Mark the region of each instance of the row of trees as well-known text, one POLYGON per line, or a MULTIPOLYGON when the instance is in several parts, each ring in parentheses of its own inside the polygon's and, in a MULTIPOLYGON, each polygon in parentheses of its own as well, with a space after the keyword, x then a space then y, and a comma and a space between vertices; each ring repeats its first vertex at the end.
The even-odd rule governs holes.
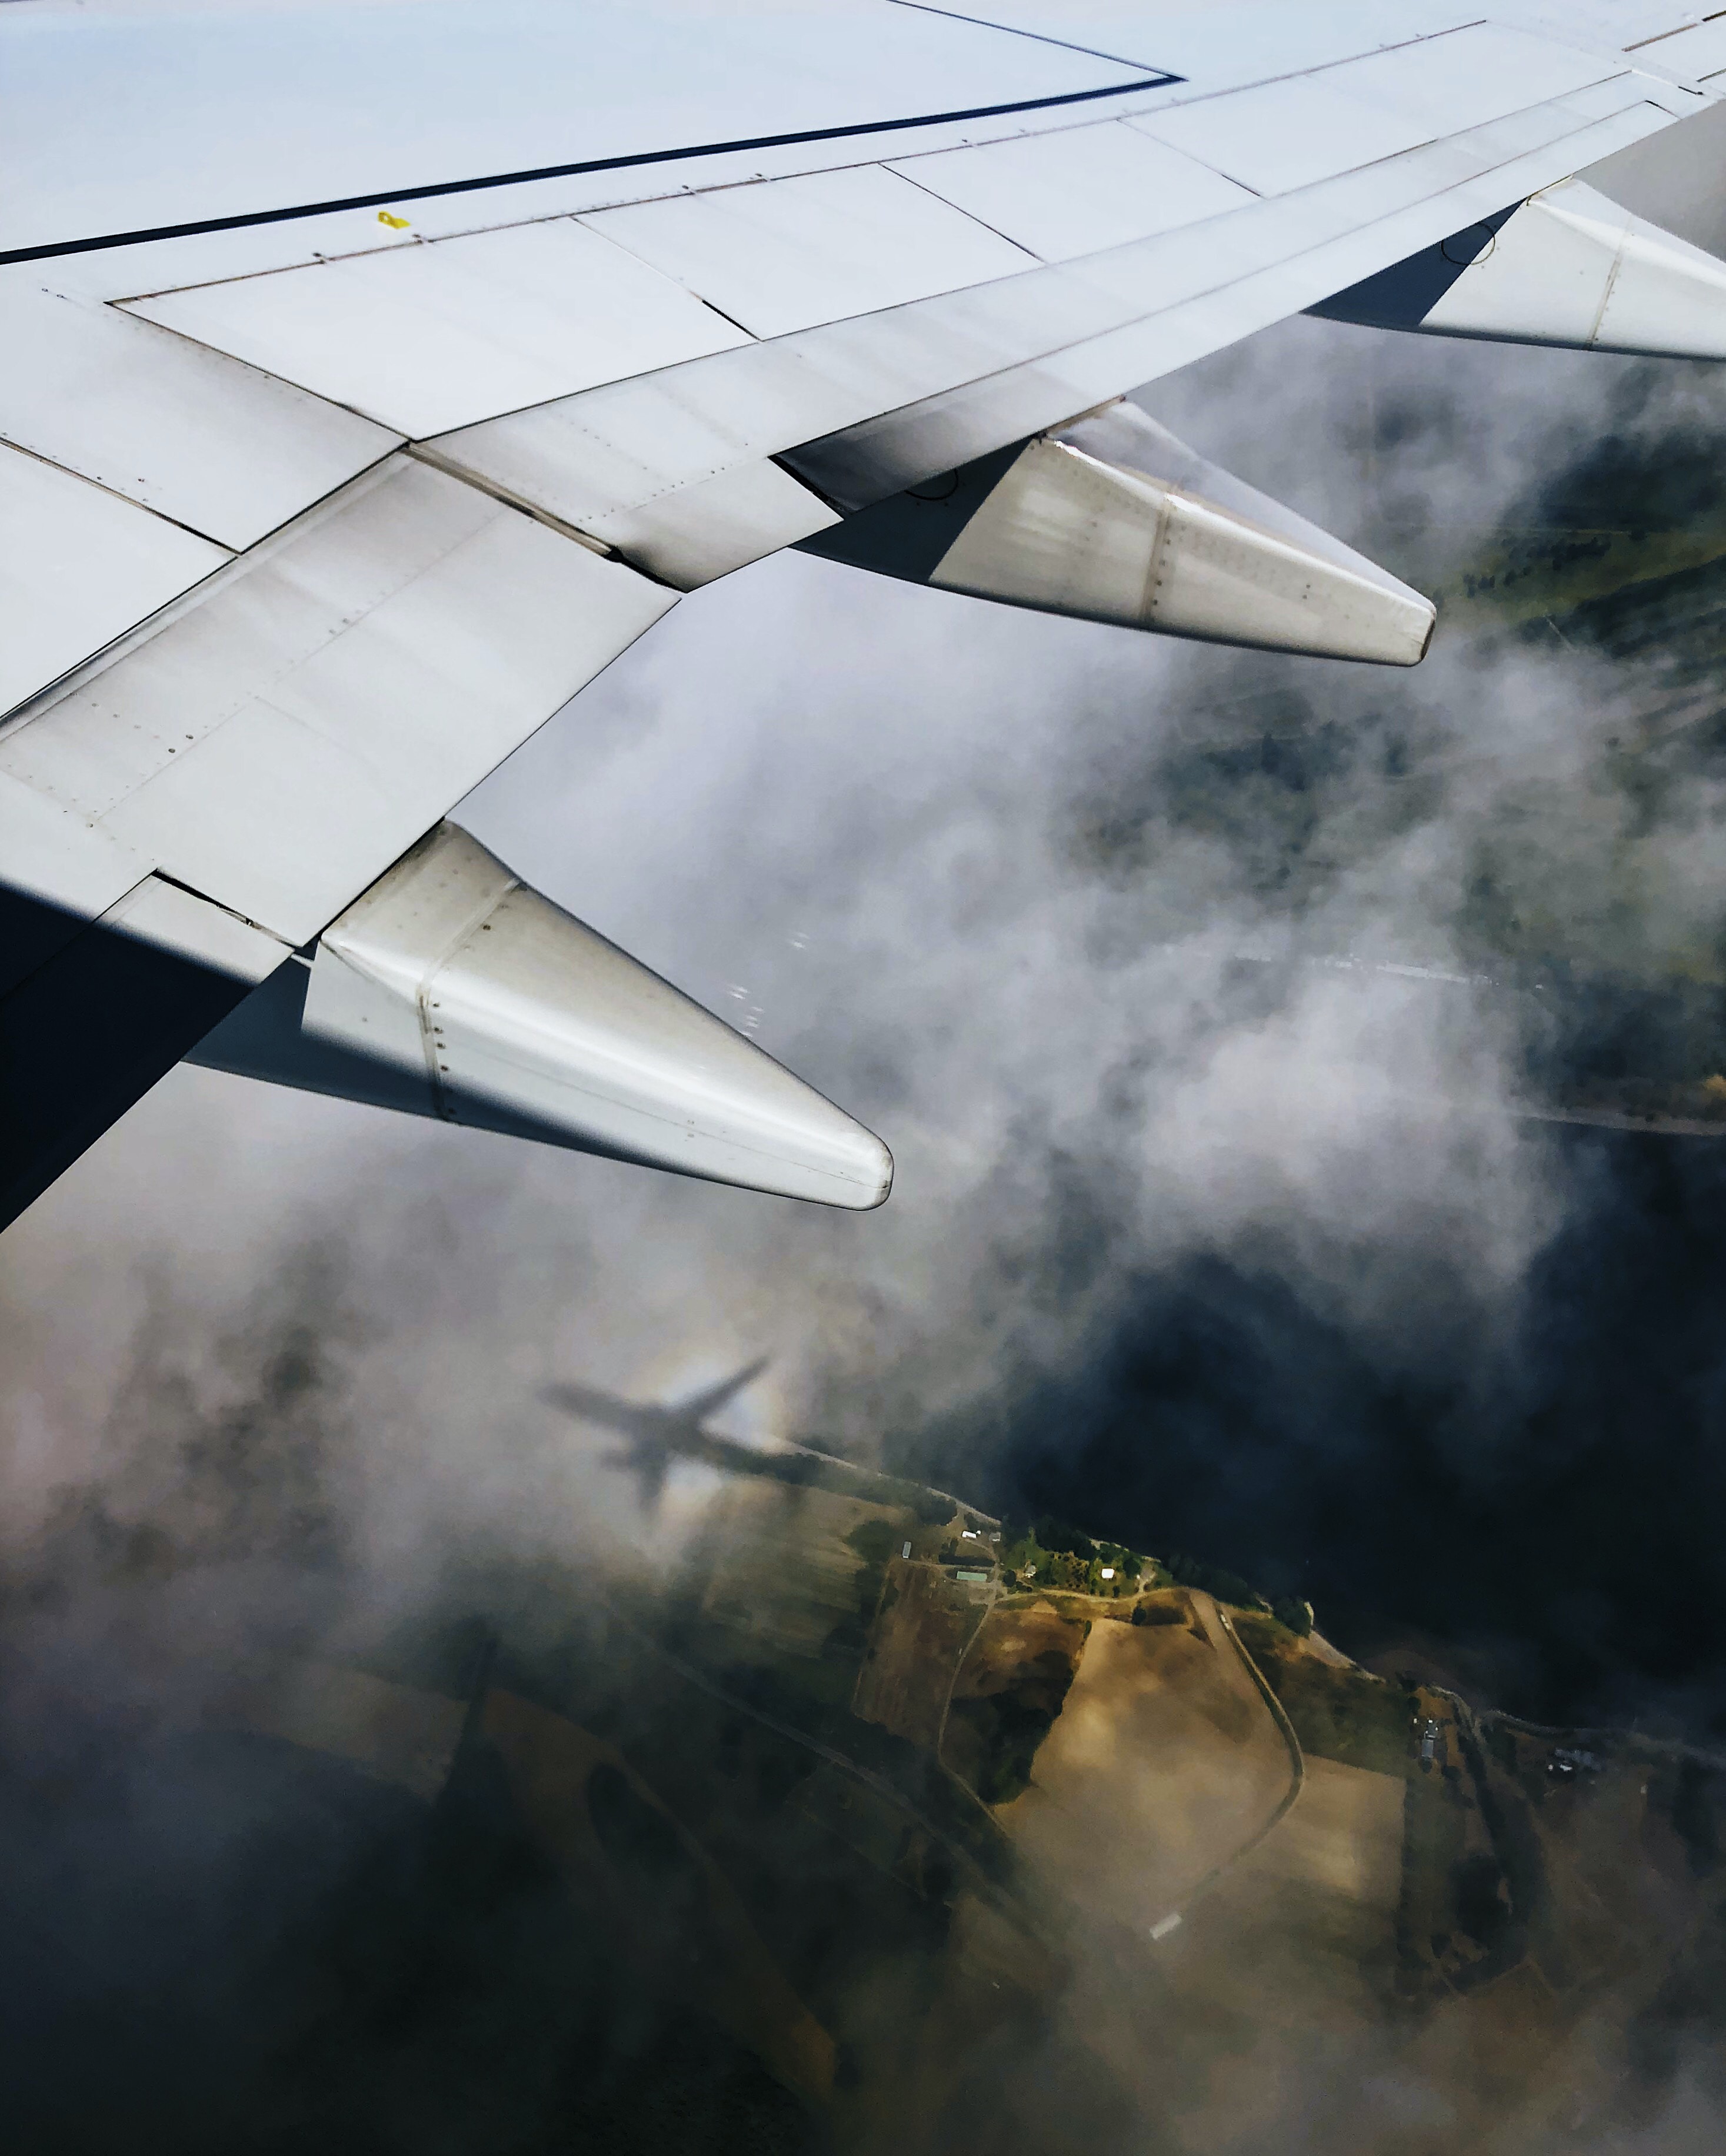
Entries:
POLYGON ((1010 1522, 1004 1531, 1003 1565, 1011 1573, 1032 1574, 1037 1584, 1092 1594, 1133 1592, 1150 1563, 1120 1544, 1091 1538, 1068 1523, 1045 1515, 1029 1526, 1010 1522), (1102 1578, 1105 1568, 1114 1575, 1108 1582, 1102 1578))

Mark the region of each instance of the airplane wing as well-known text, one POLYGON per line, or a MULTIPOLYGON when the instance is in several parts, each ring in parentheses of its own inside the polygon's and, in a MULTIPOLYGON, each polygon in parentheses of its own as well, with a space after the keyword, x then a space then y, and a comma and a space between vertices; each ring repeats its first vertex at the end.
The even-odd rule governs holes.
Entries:
POLYGON ((6 186, 0 192, 0 1220, 13 1216, 179 1058, 818 1202, 863 1208, 885 1198, 893 1163, 878 1138, 539 893, 443 819, 465 793, 686 592, 786 545, 1007 603, 1198 638, 1411 665, 1434 619, 1419 595, 1113 400, 1301 309, 1443 333, 1726 356, 1726 271, 1568 182, 1602 158, 1708 106, 1726 76, 1726 22, 1649 0, 1459 6, 1005 0, 954 12, 902 0, 435 0, 160 8, 137 0, 12 0, 0 22, 6 186))

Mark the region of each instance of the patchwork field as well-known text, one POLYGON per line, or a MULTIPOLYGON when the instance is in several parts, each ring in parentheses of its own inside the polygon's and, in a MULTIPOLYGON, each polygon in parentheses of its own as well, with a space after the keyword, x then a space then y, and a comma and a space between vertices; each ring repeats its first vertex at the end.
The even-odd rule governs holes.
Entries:
POLYGON ((931 1751, 939 1743, 949 1695, 959 1663, 987 1607, 987 1598, 954 1582, 935 1566, 894 1557, 887 1564, 884 1587, 852 1701, 853 1713, 931 1751))
POLYGON ((1289 1717, 1304 1753, 1383 1775, 1405 1775, 1411 1770, 1411 1701, 1401 1689, 1334 1656, 1334 1650, 1315 1650, 1268 1616, 1242 1611, 1235 1619, 1239 1635, 1289 1717))
POLYGON ((878 1564, 871 1561, 876 1541, 897 1536, 901 1519, 870 1503, 822 1490, 740 1481, 715 1501, 712 1526, 695 1558, 699 1591, 689 1641, 709 1661, 734 1661, 763 1657, 805 1665, 805 1681, 823 1664, 833 1671, 830 1690, 843 1699, 860 1663, 880 1578, 878 1564))
POLYGON ((988 1612, 958 1672, 942 1742, 942 1762, 991 1805, 1009 1802, 1022 1792, 1031 1779, 1037 1751, 1060 1712, 1085 1645, 1088 1627, 1083 1620, 1065 1615, 1046 1601, 998 1604, 988 1612))

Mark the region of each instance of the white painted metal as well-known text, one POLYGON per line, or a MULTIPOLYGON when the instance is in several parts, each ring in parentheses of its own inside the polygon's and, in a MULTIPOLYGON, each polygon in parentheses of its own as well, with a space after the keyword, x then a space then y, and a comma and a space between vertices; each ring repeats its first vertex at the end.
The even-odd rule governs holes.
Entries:
MULTIPOLYGON (((678 146, 847 127, 1134 83, 1142 69, 882 0, 728 0, 724 7, 670 0, 471 0, 356 8, 346 0, 300 0, 290 8, 119 3, 95 8, 6 8, 6 62, 0 80, 0 248, 563 163, 658 155, 678 146)), ((834 162, 856 160, 854 143, 827 151, 834 162)))
POLYGON ((102 927, 251 983, 261 982, 292 955, 290 947, 221 908, 153 875, 146 878, 100 916, 102 927))
POLYGON ((99 675, 0 738, 0 770, 104 826, 146 863, 294 944, 308 939, 410 842, 673 603, 674 594, 445 475, 398 455, 271 544, 234 579, 99 675))
POLYGON ((6 886, 88 919, 99 916, 144 877, 149 865, 110 833, 0 770, 0 880, 6 886))
POLYGON ((1057 429, 1052 439, 1096 460, 1208 501, 1235 517, 1254 523, 1306 553, 1404 600, 1416 599, 1430 624, 1432 607, 1382 567, 1324 530, 1194 450, 1132 403, 1124 399, 1057 429))
MULTIPOLYGON (((1134 101, 1170 114, 1146 141, 1232 132, 1227 172, 1302 192, 1132 243, 901 303, 867 288, 927 252, 944 288, 964 279, 960 211, 896 174, 877 172, 948 224, 940 246, 925 221, 891 262, 859 242, 798 320, 873 303, 866 317, 684 362, 585 357, 579 382, 642 366, 648 377, 570 395, 559 287, 519 237, 418 245, 466 213, 447 201, 386 257, 294 273, 293 293, 378 283, 355 318, 397 339, 367 392, 407 403, 422 377, 448 393, 412 418, 442 429, 488 485, 573 526, 602 522, 684 581, 697 581, 808 512, 765 459, 791 451, 817 485, 848 474, 864 500, 1086 408, 1358 280, 1658 126, 1689 95, 1565 49, 1488 27, 1357 59, 1326 77, 1333 135, 1318 161, 1288 85, 1217 96, 1247 78, 1356 54, 1435 26, 1431 5, 1315 7, 1135 11, 1138 27, 1178 32, 1193 80, 1134 101), (464 424, 538 396, 558 401, 489 427, 464 424)), ((286 940, 307 934, 659 609, 669 593, 442 474, 395 459, 163 615, 101 674, 32 706, 0 743, 0 815, 50 853, 59 811, 79 908, 113 906, 151 865, 286 940)), ((877 122, 870 96, 910 81, 956 104, 1017 72, 1039 92, 1114 64, 903 8, 739 3, 727 10, 571 5, 506 21, 517 0, 449 0, 474 64, 452 69, 450 35, 433 41, 443 91, 419 97, 427 46, 381 25, 415 22, 412 10, 302 9, 306 35, 286 43, 251 9, 126 38, 122 1, 99 10, 11 10, 0 146, 33 158, 32 187, 0 190, 0 216, 49 218, 38 237, 341 194, 392 142, 435 157, 502 145, 519 165, 538 124, 587 155, 679 141, 684 121, 760 110, 765 133, 817 124, 826 109, 877 122), (388 76, 393 95, 357 129, 333 85, 388 76), (212 87, 243 49, 253 91, 222 100, 212 87), (388 67, 351 64, 379 37, 396 46, 388 67), (170 124, 189 85, 197 126, 170 124), (136 121, 92 130, 90 106, 136 121), (512 95, 490 95, 486 70, 502 67, 512 95), (247 198, 212 199, 209 173, 247 198)), ((85 292, 134 293, 280 261, 282 247, 351 248, 380 238, 372 213, 361 211, 126 254, 127 285, 108 264, 41 273, 85 292)), ((1202 628, 1237 613, 1253 550, 1223 501, 1202 517, 1161 485, 1170 611, 1202 628)), ((243 300, 284 352, 363 374, 366 340, 252 278, 243 300)), ((726 244, 704 266, 783 309, 813 275, 802 234, 726 244)), ((691 171, 739 178, 740 151, 721 163, 657 167, 639 185, 672 189, 691 171)), ((785 155, 841 160, 857 148, 761 151, 763 176, 785 155)), ((873 156, 908 157, 904 131, 871 136, 873 156)))
POLYGON ((1028 266, 1027 253, 886 167, 862 165, 844 170, 645 203, 602 213, 581 220, 665 272, 759 337, 775 337, 817 324, 863 315, 1012 274, 1028 266))
POLYGON ((787 451, 823 492, 848 507, 878 498, 1095 405, 1278 320, 1667 123, 1626 85, 1607 118, 1580 122, 1565 101, 1316 187, 1293 202, 1257 203, 1182 231, 848 322, 830 325, 502 418, 442 439, 439 453, 575 527, 589 531, 680 486, 787 451))
POLYGON ((1544 34, 1564 37, 1600 50, 1630 50, 1641 64, 1664 38, 1685 23, 1694 23, 1715 11, 1708 0, 1495 0, 1493 17, 1544 34))
POLYGON ((1116 120, 902 161, 895 169, 1048 263, 1063 261, 1201 221, 1248 203, 1250 192, 1194 159, 1116 120))
POLYGON ((417 438, 745 342, 736 327, 619 246, 571 219, 553 220, 156 295, 128 302, 127 311, 178 331, 417 438))
POLYGON ((1726 19, 1717 17, 1640 48, 1635 54, 1637 64, 1649 65, 1690 80, 1706 81, 1726 70, 1726 19))
MULTIPOLYGON (((20 177, 0 187, 0 243, 24 243, 335 196, 445 166, 448 175, 560 162, 574 145, 597 160, 650 150, 655 162, 392 205, 412 227, 402 244, 685 191, 1068 126, 1072 111, 1026 112, 797 145, 760 141, 783 128, 820 128, 904 108, 908 85, 941 110, 1143 79, 1107 61, 888 5, 784 11, 751 31, 746 6, 678 17, 668 35, 656 8, 571 0, 552 17, 528 0, 534 22, 512 36, 495 0, 440 6, 436 38, 404 35, 366 10, 300 4, 291 48, 235 18, 197 14, 195 31, 155 15, 136 50, 93 13, 31 28, 47 44, 26 63, 15 35, 0 82, 0 157, 16 157, 20 177), (334 85, 387 73, 394 95, 353 126, 334 85), (755 136, 759 146, 658 162, 667 145, 755 136), (115 106, 110 157, 91 154, 90 108, 115 106), (581 49, 556 63, 535 80, 547 38, 581 49), (903 42, 908 23, 951 44, 912 49, 903 42), (178 37, 196 34, 196 64, 171 65, 178 37), (416 74, 429 52, 459 54, 426 80, 416 74), (805 39, 825 44, 828 59, 816 66, 805 39), (862 94, 892 92, 872 107, 862 94)), ((1295 10, 1281 0, 1224 4, 1124 13, 1186 80, 1081 108, 1093 113, 1212 104, 1222 93, 1392 45, 1418 56, 1417 39, 1478 18, 1478 10, 1411 0, 1336 0, 1295 10)), ((387 239, 373 207, 28 265, 28 280, 110 299, 351 254, 387 239)), ((1616 53, 1636 12, 1622 0, 1596 0, 1597 24, 1571 0, 1537 27, 1558 42, 1616 53)), ((1539 16, 1501 3, 1495 14, 1539 16)))
MULTIPOLYGON (((1044 301, 1042 336, 1033 336, 1030 305, 1022 322, 997 311, 987 341, 999 356, 993 368, 953 367, 948 388, 923 395, 904 386, 912 367, 903 366, 894 398, 881 398, 881 413, 794 449, 786 460, 842 506, 870 502, 1105 402, 1283 319, 1563 176, 1624 147, 1666 125, 1667 120, 1627 87, 1621 110, 1578 126, 1556 105, 1312 190, 1216 221, 1201 233, 1180 233, 1038 276, 1070 280, 1088 299, 1107 276, 1119 310, 1113 325, 1058 341, 1049 328, 1053 303, 1044 301), (1475 177, 1456 184, 1455 172, 1472 167, 1475 177), (1226 247, 1227 266, 1213 266, 1226 247)), ((976 297, 960 294, 919 311, 949 319, 976 297)))
MULTIPOLYGON (((1157 4, 1157 0, 989 0, 988 19, 1042 36, 1176 71, 1186 79, 1173 94, 1177 101, 1316 68, 1383 47, 1400 46, 1481 18, 1483 8, 1459 0, 1399 0, 1390 8, 1380 0, 1309 0, 1293 7, 1285 0, 1200 0, 1200 4, 1157 4)), ((1621 15, 1626 0, 1601 0, 1615 15, 1621 15)), ((1581 5, 1581 0, 1562 0, 1565 7, 1581 5)))
MULTIPOLYGON (((27 285, 94 300, 115 300, 453 238, 710 190, 1008 140, 1073 125, 1073 109, 1058 107, 831 140, 774 143, 689 156, 424 200, 404 199, 387 213, 404 219, 402 228, 384 225, 372 207, 67 256, 21 266, 27 285)), ((1128 110, 1155 110, 1170 93, 1129 93, 1075 108, 1094 119, 1128 110)), ((21 274, 15 267, 0 269, 0 285, 21 274)))
MULTIPOLYGON (((428 1111, 461 1123, 530 1137, 720 1182, 858 1209, 881 1204, 891 1186, 892 1158, 877 1138, 701 1007, 529 887, 465 834, 447 823, 438 828, 333 922, 320 940, 304 1006, 305 1071, 327 1090, 332 1069, 316 1052, 333 1046, 388 1067, 395 1104, 403 1080, 428 1111)), ((293 1061, 275 1075, 296 1083, 293 1061)))
POLYGON ((838 515, 812 490, 768 460, 736 468, 610 516, 595 520, 592 529, 630 562, 680 590, 690 590, 839 521, 838 515))
POLYGON ((5 351, 6 391, 0 409, 0 436, 228 547, 243 550, 361 471, 397 445, 394 435, 300 389, 108 307, 68 299, 17 279, 0 285, 0 347, 5 351))
POLYGON ((1432 603, 1276 504, 1211 469, 1138 413, 1027 444, 965 526, 929 578, 935 586, 1027 607, 1181 636, 1323 656, 1411 666, 1424 655, 1437 618, 1432 603), (1129 449, 1140 468, 1129 470, 1074 445, 1074 439, 1129 449), (1227 507, 1215 497, 1227 490, 1237 497, 1227 507))
POLYGON ((563 475, 532 454, 532 449, 562 439, 589 459, 606 445, 589 429, 580 426, 566 433, 553 424, 530 432, 527 459, 489 454, 485 432, 448 437, 443 444, 416 445, 411 454, 504 500, 555 520, 556 527, 586 539, 679 591, 689 591, 836 523, 839 516, 814 490, 766 459, 720 470, 713 478, 671 485, 633 502, 603 498, 597 506, 592 489, 561 490, 556 482, 563 475))
POLYGON ((1181 106, 1132 123, 1262 195, 1281 194, 1484 125, 1539 103, 1560 98, 1622 72, 1624 64, 1484 23, 1304 75, 1181 106))
MULTIPOLYGON (((512 415, 443 437, 437 451, 577 529, 597 533, 619 517, 720 473, 739 470, 868 414, 927 394, 936 382, 964 379, 1010 346, 948 337, 909 310, 803 334, 512 415)), ((950 303, 924 303, 933 312, 950 303)))
POLYGON ((1631 215, 1595 190, 1573 180, 1533 198, 1502 227, 1488 250, 1467 267, 1415 326, 1432 333, 1662 356, 1726 360, 1726 264, 1631 215))
POLYGON ((0 714, 16 706, 229 560, 228 551, 55 465, 15 449, 0 447, 0 714))

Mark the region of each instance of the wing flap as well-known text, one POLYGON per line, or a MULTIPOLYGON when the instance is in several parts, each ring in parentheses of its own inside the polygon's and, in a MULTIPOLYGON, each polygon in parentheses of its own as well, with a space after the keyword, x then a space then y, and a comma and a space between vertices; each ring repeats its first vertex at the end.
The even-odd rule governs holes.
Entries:
MULTIPOLYGON (((113 835, 31 787, 0 771, 0 861, 4 863, 4 887, 76 920, 91 920, 101 914, 148 874, 148 865, 113 835)), ((9 944, 0 954, 0 994, 22 973, 13 969, 16 954, 9 944)))
POLYGON ((887 167, 868 163, 842 170, 655 200, 598 213, 585 221, 669 275, 758 337, 773 337, 1012 275, 1028 264, 1025 251, 887 167))
POLYGON ((226 352, 415 438, 741 344, 745 333, 655 269, 576 221, 563 218, 157 294, 125 302, 124 311, 226 352))
POLYGON ((106 645, 231 560, 230 552, 98 485, 22 450, 0 447, 0 712, 4 712, 76 667, 92 650, 106 645))
POLYGON ((839 517, 814 491, 769 459, 721 474, 638 508, 594 521, 592 529, 633 563, 679 590, 694 589, 754 560, 837 524, 839 517))
POLYGON ((626 515, 652 502, 670 517, 675 490, 776 455, 842 507, 856 507, 1048 427, 1321 299, 1343 285, 1667 123, 1623 74, 1595 94, 1542 106, 1275 203, 1257 202, 1191 227, 980 286, 802 332, 516 413, 439 438, 439 456, 574 528, 603 536, 626 515))
POLYGON ((94 823, 144 862, 296 945, 314 935, 394 857, 673 602, 674 594, 440 472, 399 455, 274 543, 208 599, 0 739, 0 771, 94 823))
POLYGON ((6 352, 6 393, 0 436, 230 550, 243 550, 362 471, 397 445, 394 435, 287 383, 108 307, 64 297, 14 277, 0 286, 0 342, 6 352))
POLYGON ((907 178, 992 228, 1045 262, 1058 263, 1207 219, 1249 203, 1250 192, 1197 160, 1119 119, 1010 141, 915 157, 895 166, 907 178))
POLYGON ((1623 63, 1488 23, 1476 23, 1404 46, 1213 98, 1194 100, 1132 123, 1262 196, 1286 193, 1584 90, 1623 72, 1623 63))
POLYGON ((791 449, 783 460, 842 507, 860 507, 1101 404, 1299 311, 1358 279, 1669 124, 1669 115, 1649 105, 1629 81, 1615 86, 1616 108, 1579 117, 1570 100, 1515 116, 1471 136, 1411 152, 1368 174, 1350 174, 1302 195, 1073 266, 1066 275, 1105 279, 1118 291, 1116 324, 1079 340, 1054 342, 1045 315, 1042 349, 1012 352, 1002 337, 1000 363, 926 396, 901 398, 892 408, 791 449))

